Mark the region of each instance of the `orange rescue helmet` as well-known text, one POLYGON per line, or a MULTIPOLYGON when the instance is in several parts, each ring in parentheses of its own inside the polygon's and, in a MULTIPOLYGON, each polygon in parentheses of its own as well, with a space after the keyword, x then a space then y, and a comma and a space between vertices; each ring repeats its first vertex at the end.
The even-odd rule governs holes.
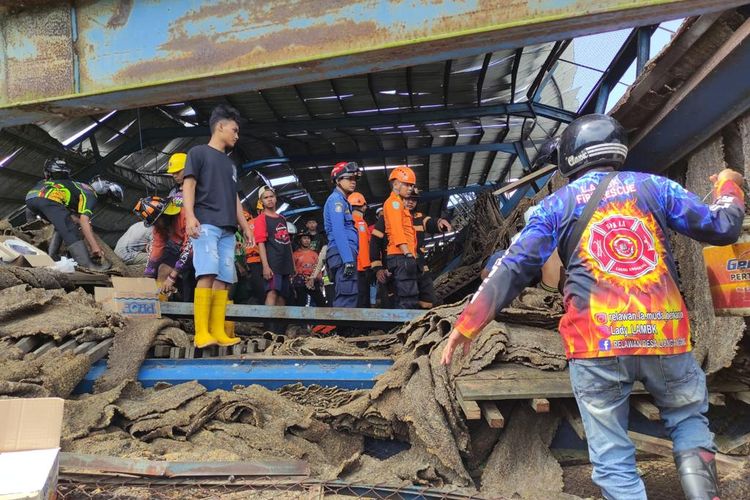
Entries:
POLYGON ((156 196, 141 198, 136 204, 132 212, 142 219, 146 227, 151 227, 162 214, 169 215, 175 215, 180 212, 180 208, 176 206, 167 199, 156 196))
POLYGON ((360 193, 358 192, 354 192, 349 195, 347 199, 349 203, 353 206, 362 206, 366 205, 366 200, 364 196, 360 193))
POLYGON ((389 177, 389 181, 395 180, 399 180, 401 182, 409 184, 416 184, 416 176, 413 170, 406 166, 399 166, 394 169, 391 173, 389 177))

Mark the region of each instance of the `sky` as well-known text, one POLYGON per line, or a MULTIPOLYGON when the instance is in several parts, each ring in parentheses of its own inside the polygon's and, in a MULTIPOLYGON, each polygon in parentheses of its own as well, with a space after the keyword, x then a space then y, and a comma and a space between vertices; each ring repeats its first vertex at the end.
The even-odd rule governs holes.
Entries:
MULTIPOLYGON (((578 38, 573 40, 575 64, 586 66, 579 68, 574 81, 574 86, 579 86, 578 101, 583 101, 590 90, 607 67, 632 29, 628 29, 592 35, 578 38)), ((683 19, 663 22, 654 33, 651 39, 651 57, 657 55, 662 48, 668 44, 673 34, 679 28, 683 19)), ((607 110, 611 109, 623 95, 628 86, 635 81, 635 62, 633 62, 620 81, 611 92, 608 102, 607 110)))

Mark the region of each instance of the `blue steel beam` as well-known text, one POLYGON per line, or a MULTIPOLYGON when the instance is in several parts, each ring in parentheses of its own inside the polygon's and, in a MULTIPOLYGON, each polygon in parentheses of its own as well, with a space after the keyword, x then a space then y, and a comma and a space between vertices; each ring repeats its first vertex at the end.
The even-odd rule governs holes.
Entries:
POLYGON ((649 26, 632 30, 628 37, 623 43, 607 69, 603 73, 578 110, 580 115, 592 113, 604 113, 609 95, 630 66, 637 58, 639 54, 639 49, 645 41, 649 39, 658 26, 649 26))
MULTIPOLYGON (((372 325, 386 325, 401 324, 418 319, 425 313, 419 310, 389 309, 336 308, 283 306, 239 305, 228 305, 226 314, 228 319, 240 321, 255 320, 270 320, 285 323, 320 324, 351 325, 355 326, 372 325)), ((193 303, 177 302, 165 302, 160 304, 162 315, 176 317, 193 317, 193 303)))
POLYGON ((686 156, 732 121, 750 109, 750 87, 747 81, 747 73, 750 66, 750 20, 743 23, 735 32, 693 76, 681 86, 655 115, 631 140, 631 148, 624 168, 628 169, 655 172, 661 172, 686 156))
MULTIPOLYGON (((151 387, 160 382, 178 384, 195 380, 210 390, 220 389, 229 390, 236 385, 248 386, 255 384, 261 385, 269 389, 277 389, 285 385, 299 383, 306 385, 316 384, 326 387, 339 387, 349 389, 370 389, 374 384, 375 378, 389 369, 393 362, 390 358, 353 358, 307 357, 288 358, 282 357, 250 357, 243 359, 235 358, 175 359, 166 360, 158 359, 148 359, 142 364, 136 379, 145 387, 151 387)), ((101 360, 94 364, 75 390, 78 394, 91 392, 95 381, 107 371, 107 360, 101 360)))
POLYGON ((470 144, 447 146, 439 146, 416 148, 385 150, 359 151, 335 153, 331 153, 268 158, 263 160, 268 163, 304 162, 311 163, 322 163, 339 161, 343 159, 350 160, 359 160, 375 158, 403 158, 407 156, 424 156, 440 154, 468 153, 486 151, 499 151, 509 153, 515 153, 514 143, 487 143, 485 144, 470 144))
POLYGON ((238 0, 159 0, 101 1, 73 0, 2 13, 0 68, 0 124, 8 126, 62 116, 70 116, 173 102, 175 97, 204 98, 354 75, 482 54, 627 27, 646 25, 742 5, 744 0, 533 0, 515 2, 468 0, 462 2, 394 0, 388 2, 319 0, 238 0))

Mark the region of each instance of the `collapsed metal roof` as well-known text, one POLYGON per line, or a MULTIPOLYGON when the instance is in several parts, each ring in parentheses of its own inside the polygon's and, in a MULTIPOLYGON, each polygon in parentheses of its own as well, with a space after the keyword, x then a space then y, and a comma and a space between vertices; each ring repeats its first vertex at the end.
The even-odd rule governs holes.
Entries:
MULTIPOLYGON (((389 168, 405 163, 415 170, 420 188, 427 193, 428 211, 436 215, 448 206, 449 196, 467 186, 498 185, 528 173, 539 146, 575 117, 581 101, 607 67, 606 61, 585 84, 580 82, 582 71, 593 71, 575 63, 574 43, 559 41, 417 66, 277 88, 189 101, 176 96, 175 102, 148 108, 115 111, 92 116, 50 120, 33 125, 5 128, 0 134, 0 212, 19 215, 25 192, 41 177, 44 158, 64 155, 75 167, 75 178, 86 180, 98 172, 124 184, 127 198, 121 207, 109 205, 96 211, 94 226, 109 243, 136 220, 129 212, 136 199, 148 193, 165 192, 171 187, 171 179, 164 175, 169 155, 208 141, 207 121, 213 107, 223 102, 237 108, 243 117, 240 140, 231 156, 241 168, 243 193, 253 206, 258 186, 266 182, 276 187, 289 215, 320 208, 331 190, 330 169, 337 160, 357 160, 366 171, 358 188, 373 205, 387 197, 389 168)), ((612 59, 628 32, 619 32, 604 60, 612 59)))

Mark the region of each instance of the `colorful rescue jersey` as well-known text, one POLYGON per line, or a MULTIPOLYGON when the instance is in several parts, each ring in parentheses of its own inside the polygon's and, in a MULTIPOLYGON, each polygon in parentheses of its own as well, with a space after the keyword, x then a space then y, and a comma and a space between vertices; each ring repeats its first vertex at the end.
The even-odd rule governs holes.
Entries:
POLYGON ((385 232, 388 238, 387 251, 387 255, 403 255, 400 245, 406 244, 410 253, 415 256, 417 255, 417 242, 415 229, 410 211, 404 206, 402 198, 395 193, 393 191, 383 206, 383 214, 385 221, 385 232))
POLYGON ((363 217, 359 212, 355 211, 353 214, 354 223, 359 239, 359 244, 357 258, 357 271, 363 271, 369 269, 371 264, 370 259, 370 233, 366 222, 363 217))
POLYGON ((170 245, 179 248, 179 255, 175 263, 174 268, 178 275, 180 274, 192 255, 192 241, 188 236, 186 229, 186 220, 183 209, 178 214, 171 216, 161 216, 169 219, 169 226, 165 228, 158 223, 153 227, 152 238, 148 261, 144 272, 144 276, 151 277, 156 277, 158 273, 158 267, 167 246, 170 245))
MULTIPOLYGON (((560 322, 559 329, 569 358, 588 358, 627 355, 668 355, 691 351, 689 322, 686 308, 677 285, 677 273, 669 242, 668 228, 699 241, 719 246, 733 243, 740 235, 744 213, 744 194, 733 182, 723 182, 714 187, 714 202, 710 207, 675 182, 659 176, 633 172, 621 172, 612 180, 568 264, 564 295, 565 313, 560 322)), ((593 170, 543 200, 518 239, 498 261, 456 323, 455 328, 466 337, 473 337, 519 294, 532 279, 560 242, 568 238, 587 201, 606 172, 593 170)))
POLYGON ((68 179, 63 179, 59 180, 47 180, 37 183, 27 194, 25 198, 27 200, 31 198, 40 197, 59 203, 67 207, 71 211, 79 215, 83 215, 92 216, 94 208, 97 202, 97 197, 95 192, 91 186, 68 179))

